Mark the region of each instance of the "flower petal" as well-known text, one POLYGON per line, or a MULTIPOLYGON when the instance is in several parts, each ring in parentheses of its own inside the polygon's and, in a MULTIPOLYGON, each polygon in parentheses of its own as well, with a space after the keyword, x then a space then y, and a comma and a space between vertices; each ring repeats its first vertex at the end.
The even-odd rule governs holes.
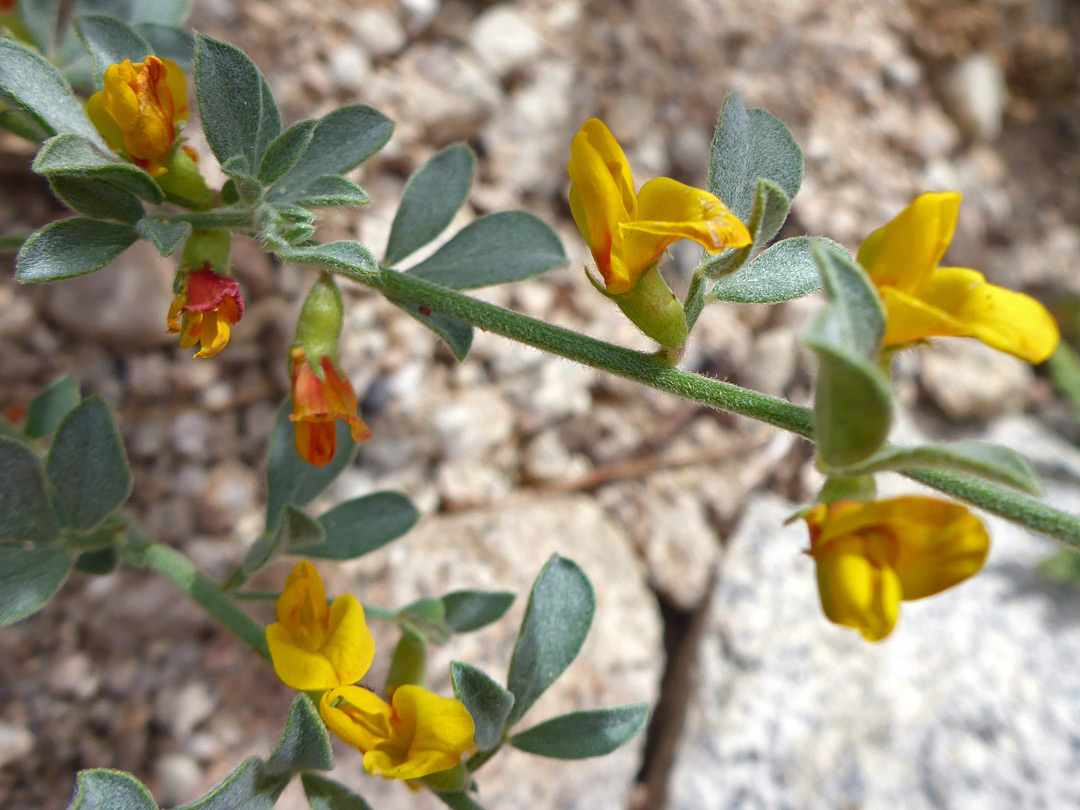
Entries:
POLYGON ((225 319, 219 317, 217 311, 212 311, 203 314, 202 326, 200 332, 201 349, 193 356, 197 358, 208 358, 214 356, 224 349, 228 342, 231 331, 229 324, 225 319))
POLYGON ((903 292, 916 293, 942 259, 954 233, 961 198, 960 194, 953 192, 921 194, 891 221, 868 236, 858 252, 857 260, 866 270, 877 288, 892 287, 903 292))
POLYGON ((282 682, 294 689, 306 691, 331 689, 342 684, 330 660, 317 652, 307 650, 296 644, 288 629, 282 623, 273 623, 266 628, 266 639, 275 671, 282 682))
POLYGON ((333 457, 336 451, 336 427, 333 421, 317 421, 310 419, 300 419, 293 416, 289 416, 295 423, 295 445, 300 456, 308 463, 318 467, 325 466, 333 457))
POLYGON ((326 691, 320 700, 320 715, 330 730, 342 740, 364 752, 372 750, 392 735, 392 707, 370 690, 355 685, 346 685, 326 691))
POLYGON ((751 243, 751 237, 746 227, 719 198, 707 191, 688 186, 672 179, 662 177, 647 181, 638 195, 638 220, 622 224, 622 254, 633 275, 656 261, 662 251, 674 242, 684 238, 692 240, 712 253, 730 247, 741 247, 751 243))
POLYGON ((990 346, 1031 363, 1042 363, 1053 353, 1060 339, 1058 327, 1052 315, 1041 303, 1027 295, 988 283, 982 274, 967 268, 941 267, 934 270, 926 282, 917 292, 917 297, 926 305, 945 313, 961 326, 961 331, 951 333, 973 337, 990 346))
POLYGON ((374 658, 375 644, 371 632, 366 623, 363 607, 356 597, 349 593, 336 598, 330 607, 328 627, 329 637, 319 650, 331 662, 341 684, 351 684, 360 680, 369 670, 374 658))
POLYGON ((834 623, 856 629, 869 641, 880 641, 890 634, 898 618, 901 598, 901 587, 896 572, 886 565, 876 564, 866 556, 866 543, 861 538, 853 537, 835 541, 813 553, 816 564, 820 598, 825 615, 834 623))

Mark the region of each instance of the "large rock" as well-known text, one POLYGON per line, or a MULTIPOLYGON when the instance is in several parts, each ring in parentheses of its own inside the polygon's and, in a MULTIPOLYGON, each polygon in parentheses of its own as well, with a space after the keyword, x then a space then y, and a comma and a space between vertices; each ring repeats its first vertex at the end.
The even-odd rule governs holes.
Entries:
MULTIPOLYGON (((700 672, 671 779, 670 807, 680 810, 706 808, 857 807, 867 810, 1011 807, 1042 808, 1075 806, 1080 799, 1078 729, 1080 725, 1080 628, 1080 593, 1053 589, 1034 574, 1033 565, 1051 550, 1051 544, 1001 520, 989 520, 994 545, 984 571, 958 589, 923 602, 905 603, 897 630, 882 644, 868 645, 854 632, 829 624, 819 607, 812 560, 800 552, 809 544, 803 524, 782 525, 794 506, 771 496, 752 502, 731 541, 700 653, 700 672)), ((1077 509, 1076 487, 1066 496, 1077 509)))
MULTIPOLYGON (((405 538, 353 566, 349 588, 367 603, 401 606, 421 597, 436 597, 457 589, 474 588, 511 591, 519 595, 509 613, 493 626, 456 638, 429 657, 429 686, 442 694, 452 694, 448 681, 449 662, 459 660, 474 664, 503 684, 532 581, 553 552, 574 560, 593 581, 597 603, 596 619, 580 655, 526 715, 521 729, 566 712, 644 701, 655 703, 664 660, 660 619, 641 564, 627 539, 592 499, 581 495, 535 500, 517 500, 485 512, 427 519, 405 538)), ((573 762, 553 761, 505 749, 478 773, 481 804, 500 810, 531 810, 538 808, 581 810, 627 807, 640 763, 642 734, 607 757, 573 762)), ((377 807, 407 806, 425 810, 443 807, 430 795, 409 796, 402 785, 364 777, 357 753, 339 744, 334 778, 349 784, 377 807)), ((363 681, 374 687, 381 686, 396 633, 373 621, 377 644, 376 665, 363 681)), ((344 581, 328 586, 328 592, 339 593, 344 581)))

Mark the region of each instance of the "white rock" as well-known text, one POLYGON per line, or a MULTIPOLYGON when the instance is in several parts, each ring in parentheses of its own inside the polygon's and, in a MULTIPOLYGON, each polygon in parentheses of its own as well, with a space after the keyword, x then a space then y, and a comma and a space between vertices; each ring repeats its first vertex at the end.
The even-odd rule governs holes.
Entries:
POLYGON ((1001 131, 1008 91, 1003 69, 997 59, 989 53, 977 52, 966 57, 954 66, 945 80, 944 89, 950 113, 971 137, 988 142, 996 139, 1001 131))
POLYGON ((741 380, 747 387, 775 396, 781 396, 793 377, 796 367, 798 343, 798 335, 793 329, 781 327, 764 332, 756 336, 746 360, 739 372, 741 380))
POLYGON ((160 757, 154 765, 154 776, 156 784, 155 797, 163 804, 171 806, 190 801, 199 795, 203 772, 197 761, 187 753, 173 752, 160 757))
POLYGON ((526 65, 540 56, 544 49, 543 39, 526 15, 509 3, 503 3, 490 7, 476 18, 469 31, 469 43, 472 49, 489 68, 500 78, 526 65))
POLYGON ((987 418, 1022 409, 1035 377, 1029 364, 971 339, 952 339, 936 340, 932 347, 920 349, 921 378, 926 389, 941 408, 954 419, 987 418))
POLYGON ((363 8, 357 11, 349 22, 360 43, 371 56, 378 57, 385 57, 400 51, 405 45, 407 41, 405 30, 395 15, 385 8, 377 5, 363 8))
POLYGON ((8 723, 0 723, 0 767, 3 767, 28 755, 32 751, 34 743, 34 737, 30 730, 24 727, 8 723))
POLYGON ((189 738, 193 729, 213 714, 216 704, 214 696, 206 684, 199 681, 194 681, 177 690, 170 690, 162 694, 155 707, 155 718, 167 727, 175 739, 182 740, 189 738))
POLYGON ((478 459, 484 457, 495 447, 509 440, 512 436, 515 416, 513 410, 507 401, 495 391, 477 388, 461 392, 432 416, 432 424, 439 438, 439 444, 447 459, 478 459))
POLYGON ((346 43, 331 49, 330 68, 331 76, 334 83, 339 88, 350 91, 358 91, 364 88, 371 69, 371 61, 364 49, 353 44, 346 43))
POLYGON ((96 693, 100 684, 100 677, 93 673, 93 668, 90 658, 83 653, 77 652, 63 658, 54 667, 48 676, 48 684, 53 691, 62 695, 80 700, 87 700, 96 693))

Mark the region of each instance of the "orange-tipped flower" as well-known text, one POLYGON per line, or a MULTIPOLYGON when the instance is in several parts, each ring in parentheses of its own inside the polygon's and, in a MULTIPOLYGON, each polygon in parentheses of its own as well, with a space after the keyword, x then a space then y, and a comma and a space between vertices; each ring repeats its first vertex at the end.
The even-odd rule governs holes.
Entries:
POLYGON ((353 441, 360 442, 373 436, 371 430, 358 415, 358 399, 352 386, 338 369, 334 360, 328 354, 316 358, 317 368, 310 361, 303 346, 295 346, 291 349, 293 414, 289 417, 295 424, 295 438, 297 451, 304 460, 313 465, 322 467, 332 459, 336 451, 336 420, 341 419, 349 424, 353 441))
POLYGON ((857 258, 881 294, 887 314, 884 348, 904 346, 930 337, 947 336, 972 337, 996 349, 1032 363, 1042 363, 1053 353, 1059 341, 1059 330, 1053 317, 1041 303, 1026 295, 988 283, 982 274, 972 269, 938 266, 952 239, 958 217, 961 195, 955 192, 923 193, 886 225, 871 233, 860 248, 857 258))
POLYGON ((180 334, 180 346, 187 349, 199 341, 201 348, 194 356, 198 358, 212 357, 222 350, 229 340, 231 325, 240 320, 245 309, 238 282, 215 272, 207 266, 188 273, 168 312, 168 332, 180 334))
POLYGON ((573 139, 568 170, 572 183, 569 194, 573 217, 591 251, 608 292, 614 295, 623 295, 633 288, 642 272, 655 263, 667 247, 681 239, 690 239, 711 252, 748 245, 752 240, 747 228, 720 199, 707 191, 688 186, 669 178, 656 178, 649 181, 635 194, 630 167, 620 146, 606 126, 597 119, 589 119, 573 139))
POLYGON ((989 549, 989 538, 981 521, 963 506, 928 497, 910 496, 866 503, 844 500, 814 506, 804 517, 810 530, 811 546, 809 553, 816 563, 819 592, 823 609, 829 621, 858 630, 867 641, 880 641, 890 634, 899 616, 900 602, 924 598, 941 592, 967 579, 982 567, 989 549))
POLYGON ((473 747, 474 722, 464 705, 457 700, 439 696, 417 685, 403 685, 394 690, 391 705, 369 690, 355 686, 345 686, 325 692, 320 702, 320 713, 328 728, 342 739, 362 751, 364 768, 371 774, 390 779, 413 779, 456 768, 463 754, 473 747))
POLYGON ((175 140, 177 124, 187 120, 189 111, 184 72, 171 60, 148 56, 144 62, 134 64, 129 60, 107 67, 104 77, 104 89, 91 96, 87 103, 87 115, 112 147, 126 156, 156 178, 167 171, 165 164, 175 140))

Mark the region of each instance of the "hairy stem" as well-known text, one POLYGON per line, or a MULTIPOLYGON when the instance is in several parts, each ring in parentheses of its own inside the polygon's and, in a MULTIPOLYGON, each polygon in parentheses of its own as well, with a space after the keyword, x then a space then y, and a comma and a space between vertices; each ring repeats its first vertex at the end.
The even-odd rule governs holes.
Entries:
MULTIPOLYGON (((404 299, 430 310, 591 367, 601 369, 709 407, 753 418, 789 431, 809 440, 813 440, 813 418, 810 409, 725 382, 673 368, 656 356, 618 346, 531 318, 400 272, 383 269, 378 274, 344 273, 350 278, 395 298, 404 299)), ((965 474, 916 470, 899 470, 909 478, 1052 537, 1080 551, 1080 518, 1004 487, 965 474)))

